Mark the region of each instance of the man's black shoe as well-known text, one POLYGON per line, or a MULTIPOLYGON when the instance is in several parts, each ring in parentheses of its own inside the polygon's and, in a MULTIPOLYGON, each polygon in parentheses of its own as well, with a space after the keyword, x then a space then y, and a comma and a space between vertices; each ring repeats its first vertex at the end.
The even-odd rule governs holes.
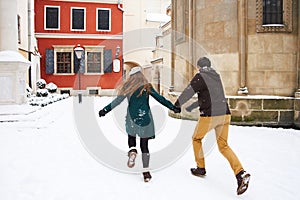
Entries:
POLYGON ((198 168, 191 168, 191 173, 196 176, 201 177, 205 176, 206 174, 206 172, 205 168, 201 168, 197 167, 198 168))

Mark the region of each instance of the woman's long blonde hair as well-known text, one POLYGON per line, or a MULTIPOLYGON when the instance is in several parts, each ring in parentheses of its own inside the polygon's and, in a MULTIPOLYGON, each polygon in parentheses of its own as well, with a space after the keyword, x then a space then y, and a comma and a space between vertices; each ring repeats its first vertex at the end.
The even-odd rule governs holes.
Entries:
POLYGON ((118 85, 117 90, 118 95, 130 95, 130 96, 138 89, 142 86, 144 86, 143 87, 138 95, 138 96, 142 95, 143 90, 146 89, 147 92, 149 93, 152 86, 151 85, 141 71, 131 75, 123 82, 122 82, 118 85))

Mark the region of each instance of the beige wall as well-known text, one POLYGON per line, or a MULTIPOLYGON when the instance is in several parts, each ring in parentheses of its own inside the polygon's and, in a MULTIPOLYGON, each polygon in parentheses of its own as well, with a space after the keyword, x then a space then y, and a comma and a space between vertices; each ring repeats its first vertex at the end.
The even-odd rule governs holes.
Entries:
POLYGON ((140 1, 132 0, 123 0, 124 10, 124 49, 123 54, 125 62, 132 62, 137 63, 142 66, 151 65, 151 61, 153 58, 153 51, 155 47, 155 37, 161 33, 159 27, 162 23, 158 21, 149 21, 147 17, 149 13, 150 14, 156 13, 159 14, 164 14, 166 7, 170 4, 170 0, 151 0, 153 1, 145 0, 138 0, 140 1))
MULTIPOLYGON (((173 19, 174 32, 182 30, 186 36, 183 42, 177 42, 176 37, 174 40, 174 50, 175 54, 174 58, 175 72, 179 73, 185 77, 175 81, 174 82, 175 89, 182 90, 196 71, 196 63, 198 58, 202 56, 207 56, 212 60, 213 66, 223 77, 224 85, 228 94, 235 94, 239 88, 239 70, 238 37, 237 12, 237 1, 224 1, 220 0, 206 1, 197 0, 193 2, 188 0, 184 0, 183 4, 185 11, 190 13, 184 16, 185 18, 185 23, 181 24, 177 22, 178 18, 182 18, 180 10, 173 11, 175 17, 173 19), (181 25, 185 27, 177 27, 181 25), (188 3, 194 3, 191 5, 188 3), (176 23, 178 24, 176 29, 176 23)), ((173 9, 176 5, 176 1, 173 7, 173 9)), ((178 0, 177 4, 181 4, 178 0)), ((183 5, 179 5, 180 8, 183 5)))
POLYGON ((295 5, 293 12, 295 16, 293 18, 294 24, 292 32, 282 33, 256 33, 256 16, 255 1, 248 1, 248 41, 247 80, 249 91, 254 94, 265 94, 274 95, 293 96, 298 86, 297 81, 297 53, 299 53, 297 23, 297 12, 299 12, 295 5))
MULTIPOLYGON (((195 36, 195 40, 200 43, 203 48, 207 52, 208 56, 213 62, 214 66, 221 75, 223 80, 225 89, 227 94, 236 94, 240 86, 239 83, 239 65, 238 42, 238 34, 237 11, 237 1, 223 1, 219 0, 209 1, 201 1, 197 0, 196 3, 196 11, 195 22, 197 29, 202 31, 197 31, 195 36)), ((204 56, 202 54, 196 53, 196 57, 204 56)))
POLYGON ((159 82, 160 86, 160 91, 163 95, 164 94, 168 93, 170 86, 172 85, 171 80, 172 69, 171 66, 171 22, 164 24, 161 28, 161 35, 156 38, 157 42, 156 48, 153 52, 153 61, 151 62, 154 69, 156 73, 155 75, 160 77, 154 77, 156 82, 160 81, 159 82))
MULTIPOLYGON (((19 48, 26 51, 30 50, 28 48, 28 2, 23 0, 19 0, 17 1, 18 7, 18 14, 20 17, 20 42, 18 45, 19 48)), ((25 59, 26 58, 29 56, 25 55, 25 59)))
MULTIPOLYGON (((298 1, 292 0, 292 15, 292 32, 266 32, 264 33, 256 31, 256 1, 252 0, 229 1, 225 0, 175 0, 172 5, 173 11, 173 21, 172 25, 175 31, 182 30, 187 37, 183 42, 176 42, 176 38, 175 34, 173 35, 174 41, 174 51, 176 55, 173 58, 174 69, 180 73, 188 79, 190 78, 191 66, 183 63, 192 63, 194 66, 197 59, 202 56, 208 56, 212 61, 214 66, 220 73, 222 77, 227 95, 237 95, 238 90, 242 87, 247 87, 250 95, 270 95, 293 96, 298 87, 298 80, 297 57, 299 54, 298 16, 299 10, 298 1), (181 12, 175 5, 183 1, 186 7, 185 12, 181 12), (181 55, 185 56, 187 62, 181 59, 181 55), (182 18, 185 18, 184 23, 180 23, 182 18), (192 36, 192 40, 188 38, 192 36)), ((174 80, 175 89, 182 90, 181 81, 174 80)))

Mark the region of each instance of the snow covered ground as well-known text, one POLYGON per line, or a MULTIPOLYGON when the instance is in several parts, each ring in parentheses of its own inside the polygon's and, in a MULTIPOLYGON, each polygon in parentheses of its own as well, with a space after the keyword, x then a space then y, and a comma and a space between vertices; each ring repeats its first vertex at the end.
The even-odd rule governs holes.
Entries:
MULTIPOLYGON (((152 174, 153 178, 150 183, 144 183, 139 173, 130 173, 121 171, 102 164, 83 144, 76 123, 76 114, 74 106, 79 99, 70 97, 37 110, 24 117, 20 117, 19 121, 0 123, 0 200, 93 200, 97 199, 114 200, 148 200, 193 199, 228 200, 236 199, 263 200, 267 199, 278 200, 300 200, 300 193, 297 189, 300 184, 300 134, 299 130, 230 126, 229 143, 240 159, 246 170, 252 174, 248 191, 241 196, 236 196, 236 180, 227 162, 218 151, 216 147, 212 148, 206 158, 207 177, 203 178, 194 177, 190 173, 190 168, 195 166, 192 149, 190 144, 179 159, 171 164, 160 169, 154 169, 152 174)), ((95 118, 108 141, 122 152, 121 156, 126 161, 127 142, 126 135, 122 134, 122 124, 117 121, 119 114, 110 113, 102 119, 97 117, 98 110, 112 99, 107 97, 95 98, 94 115, 87 122, 95 118)), ((157 106, 153 106, 159 115, 163 115, 163 123, 158 122, 159 135, 149 143, 150 152, 164 152, 166 142, 174 140, 174 133, 191 135, 192 133, 178 131, 178 126, 182 124, 182 120, 170 118, 157 106)), ((192 129, 196 122, 189 122, 192 129)), ((108 154, 107 149, 102 150, 108 154)), ((84 97, 83 102, 88 101, 84 97)))

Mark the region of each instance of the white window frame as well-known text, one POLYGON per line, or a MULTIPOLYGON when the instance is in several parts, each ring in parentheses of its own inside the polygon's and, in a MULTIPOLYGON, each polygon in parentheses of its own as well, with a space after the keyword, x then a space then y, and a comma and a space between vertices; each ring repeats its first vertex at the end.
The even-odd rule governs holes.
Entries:
POLYGON ((68 45, 53 45, 54 51, 54 75, 72 75, 76 74, 74 72, 74 46, 68 45), (71 73, 57 73, 57 52, 71 52, 71 73))
POLYGON ((70 14, 71 15, 70 18, 71 22, 70 20, 70 30, 73 31, 86 31, 86 8, 84 7, 71 7, 70 14), (75 9, 80 9, 84 10, 84 28, 82 29, 73 29, 72 24, 73 19, 72 10, 75 9))
POLYGON ((111 9, 109 8, 96 8, 96 30, 99 31, 106 32, 110 32, 111 30, 111 9), (98 14, 98 10, 109 10, 109 30, 99 29, 98 28, 98 18, 99 18, 98 14))
POLYGON ((85 74, 90 75, 95 75, 104 74, 104 50, 105 46, 84 46, 85 50, 85 74), (101 65, 100 72, 98 73, 92 73, 88 72, 88 66, 87 64, 88 58, 87 56, 88 52, 99 52, 101 55, 101 65))
POLYGON ((60 6, 56 6, 46 5, 44 7, 44 30, 60 30, 60 6), (47 8, 58 8, 58 28, 47 28, 46 25, 46 21, 47 17, 46 13, 47 14, 46 12, 47 8))

